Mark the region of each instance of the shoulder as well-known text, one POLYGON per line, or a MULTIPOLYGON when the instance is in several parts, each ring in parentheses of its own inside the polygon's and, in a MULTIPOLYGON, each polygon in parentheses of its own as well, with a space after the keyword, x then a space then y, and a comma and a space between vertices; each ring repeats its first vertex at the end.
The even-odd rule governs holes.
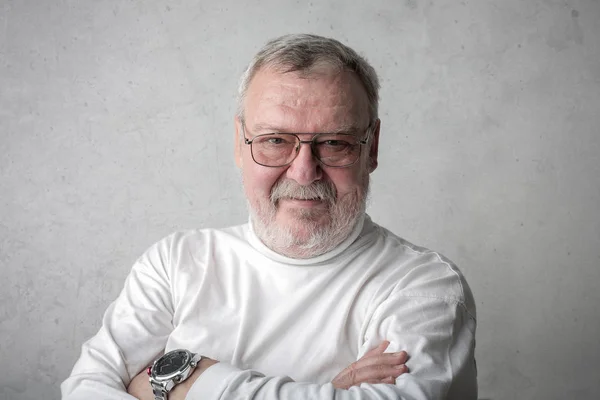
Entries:
POLYGON ((456 264, 439 252, 414 244, 379 225, 373 223, 373 231, 375 238, 373 245, 376 249, 376 253, 384 266, 382 288, 390 295, 411 298, 427 298, 436 299, 448 303, 454 303, 465 308, 468 313, 475 317, 475 305, 472 293, 464 276, 456 264))
POLYGON ((179 247, 188 247, 203 244, 207 244, 213 241, 218 241, 228 239, 244 239, 247 234, 248 224, 243 224, 224 228, 201 228, 176 231, 162 238, 155 243, 152 247, 158 247, 162 249, 171 249, 179 247))
POLYGON ((209 228, 193 229, 176 231, 158 240, 147 249, 138 261, 143 261, 165 265, 178 265, 183 260, 191 256, 196 259, 203 254, 207 254, 211 252, 218 252, 225 248, 233 246, 240 241, 247 242, 248 228, 248 224, 243 224, 224 228, 209 228))

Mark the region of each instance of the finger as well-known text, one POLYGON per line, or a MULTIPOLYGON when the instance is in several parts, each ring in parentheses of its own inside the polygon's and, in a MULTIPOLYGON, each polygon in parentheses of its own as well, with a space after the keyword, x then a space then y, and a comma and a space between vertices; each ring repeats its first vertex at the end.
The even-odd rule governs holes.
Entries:
POLYGON ((362 358, 354 362, 336 376, 333 382, 338 383, 342 386, 351 386, 357 384, 356 376, 358 371, 362 371, 361 374, 364 375, 365 371, 369 371, 372 370, 371 374, 375 371, 379 371, 381 374, 374 376, 370 375, 366 378, 382 379, 393 374, 386 374, 390 367, 402 365, 406 362, 407 356, 406 352, 400 352, 396 353, 386 353, 366 358, 362 358))
POLYGON ((390 342, 386 340, 382 342, 376 347, 370 350, 364 354, 362 358, 370 357, 376 355, 384 353, 384 352, 387 348, 389 346, 390 342))
POLYGON ((356 384, 370 380, 376 379, 377 380, 381 380, 386 379, 391 377, 396 378, 409 370, 407 368, 405 365, 390 366, 380 365, 358 369, 353 375, 353 384, 356 384))
POLYGON ((356 369, 347 369, 334 380, 334 386, 347 389, 349 387, 358 385, 364 382, 375 381, 373 380, 380 381, 390 377, 396 378, 404 373, 408 372, 408 368, 404 365, 373 365, 356 369))
POLYGON ((402 351, 401 352, 391 353, 385 353, 368 357, 364 357, 352 363, 347 369, 358 369, 372 366, 381 365, 399 365, 404 364, 408 361, 408 356, 406 352, 402 351))
POLYGON ((353 386, 357 386, 365 382, 372 383, 395 383, 395 379, 393 375, 391 380, 389 376, 383 377, 382 376, 391 374, 399 376, 406 370, 392 371, 386 371, 372 372, 366 371, 359 371, 342 376, 332 382, 335 388, 347 389, 353 386))

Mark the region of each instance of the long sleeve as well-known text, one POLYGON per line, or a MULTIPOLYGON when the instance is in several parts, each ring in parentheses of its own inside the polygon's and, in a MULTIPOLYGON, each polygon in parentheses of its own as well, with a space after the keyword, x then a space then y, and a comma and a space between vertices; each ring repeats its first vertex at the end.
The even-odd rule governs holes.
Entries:
POLYGON ((315 384, 295 382, 285 376, 267 377, 256 371, 239 369, 223 362, 208 369, 194 384, 186 400, 246 399, 267 400, 323 399, 382 399, 421 400, 429 399, 472 400, 477 399, 477 388, 474 355, 476 322, 471 293, 457 270, 451 265, 439 259, 438 254, 432 254, 423 265, 413 269, 411 274, 396 281, 392 280, 395 284, 382 288, 375 300, 376 305, 366 326, 365 337, 359 356, 386 339, 391 342, 389 351, 407 350, 410 357, 408 364, 410 372, 399 377, 394 385, 375 385, 365 384, 345 390, 335 390, 331 384, 315 384), (460 296, 453 295, 457 289, 460 296))
POLYGON ((289 399, 424 399, 475 400, 477 393, 474 353, 476 320, 474 301, 463 277, 453 265, 437 254, 414 246, 371 227, 342 254, 325 259, 305 261, 306 265, 297 265, 298 260, 272 259, 267 251, 255 247, 248 238, 248 229, 243 227, 223 231, 205 230, 175 234, 151 247, 135 264, 119 297, 107 310, 98 334, 83 345, 81 356, 62 388, 64 400, 115 399, 133 399, 124 392, 131 379, 162 352, 176 348, 185 348, 220 361, 201 375, 191 388, 187 400, 246 399, 268 400, 289 399), (368 384, 337 391, 329 381, 353 360, 357 360, 384 340, 391 341, 388 351, 407 350, 409 372, 400 376, 394 385, 368 384))
POLYGON ((164 240, 150 248, 134 265, 119 296, 108 308, 104 315, 101 328, 95 336, 83 344, 80 358, 75 365, 71 374, 61 386, 63 400, 118 399, 134 399, 126 393, 126 386, 134 376, 164 350, 168 336, 173 328, 172 321, 173 309, 169 279, 164 267, 169 262, 163 258, 169 253, 162 248, 168 244, 164 240))
POLYGON ((204 399, 208 400, 219 399, 235 400, 239 399, 274 400, 284 399, 289 400, 320 400, 399 399, 431 399, 419 393, 410 393, 396 386, 380 384, 375 385, 364 384, 359 387, 352 387, 348 390, 340 389, 335 389, 331 383, 321 384, 295 382, 286 376, 272 377, 266 377, 258 372, 250 370, 240 370, 228 364, 220 363, 211 367, 201 375, 192 387, 185 400, 197 400, 204 399))

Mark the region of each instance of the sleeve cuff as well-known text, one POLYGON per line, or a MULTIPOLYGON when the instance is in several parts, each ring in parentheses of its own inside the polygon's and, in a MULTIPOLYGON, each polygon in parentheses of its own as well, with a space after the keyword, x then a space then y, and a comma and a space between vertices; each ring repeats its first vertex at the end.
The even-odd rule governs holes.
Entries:
POLYGON ((206 400, 219 399, 227 386, 231 376, 237 373, 241 372, 241 370, 227 363, 219 362, 206 369, 198 378, 191 387, 186 397, 186 400, 206 400))

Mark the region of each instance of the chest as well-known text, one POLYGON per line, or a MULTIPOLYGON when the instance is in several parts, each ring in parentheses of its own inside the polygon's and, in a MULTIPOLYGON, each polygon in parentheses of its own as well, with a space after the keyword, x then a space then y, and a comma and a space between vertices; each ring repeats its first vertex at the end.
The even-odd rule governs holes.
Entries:
POLYGON ((220 269, 206 270, 202 276, 188 276, 178 289, 181 293, 176 304, 173 322, 175 328, 169 340, 168 348, 181 347, 191 349, 211 358, 227 362, 241 369, 255 369, 267 375, 286 375, 298 381, 326 382, 356 359, 365 327, 365 321, 369 306, 369 290, 362 275, 334 269, 315 270, 265 271, 256 268, 252 265, 242 265, 234 270, 220 269))

